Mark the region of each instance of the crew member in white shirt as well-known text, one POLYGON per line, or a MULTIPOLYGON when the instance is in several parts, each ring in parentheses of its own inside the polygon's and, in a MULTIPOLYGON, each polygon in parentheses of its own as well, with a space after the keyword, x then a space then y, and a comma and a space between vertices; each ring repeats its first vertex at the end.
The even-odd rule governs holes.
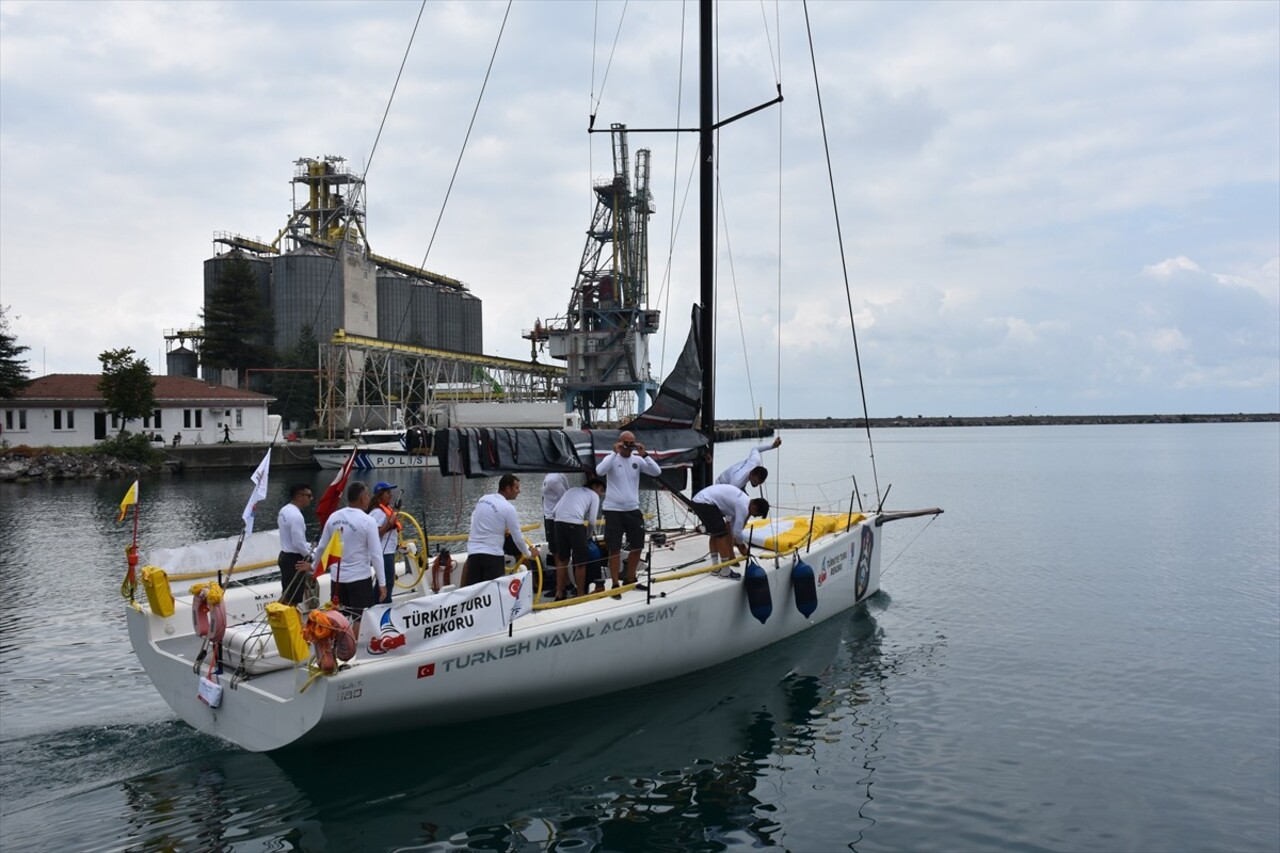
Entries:
MULTIPOLYGON (((545 533, 548 553, 544 556, 548 565, 544 569, 558 568, 560 564, 558 541, 556 537, 555 521, 554 517, 556 507, 560 499, 570 487, 569 479, 562 473, 555 472, 544 475, 541 487, 545 533)), ((558 590, 561 586, 558 577, 554 581, 558 590)))
POLYGON ((626 569, 626 583, 631 584, 636 582, 636 572, 644 542, 644 520, 639 508, 639 486, 641 473, 656 477, 661 474, 660 466, 650 457, 642 443, 637 442, 632 431, 623 431, 610 454, 597 465, 596 474, 606 479, 607 491, 602 504, 605 518, 605 540, 609 555, 609 569, 613 588, 618 588, 621 551, 624 533, 629 551, 626 569))
POLYGON ((568 566, 573 565, 577 591, 582 595, 587 589, 586 571, 590 538, 595 529, 599 515, 600 499, 606 493, 606 484, 602 479, 591 476, 584 485, 568 489, 555 507, 554 518, 557 545, 556 560, 556 600, 560 601, 566 598, 568 566))
POLYGON ((313 497, 313 489, 307 484, 295 484, 290 487, 290 501, 280 509, 277 516, 280 544, 278 563, 281 573, 282 595, 280 601, 286 604, 296 605, 301 601, 305 587, 305 578, 310 567, 309 563, 310 547, 306 539, 306 525, 301 510, 310 503, 313 497))
MULTIPOLYGON (((717 554, 723 563, 734 559, 734 543, 742 554, 747 555, 744 530, 748 517, 766 517, 770 509, 768 501, 763 498, 750 499, 742 489, 731 484, 714 484, 701 490, 693 496, 691 506, 703 525, 710 538, 709 547, 712 554, 717 554)), ((740 574, 728 566, 719 569, 718 576, 729 579, 740 579, 740 574)))
POLYGON ((758 487, 768 478, 768 470, 761 465, 761 453, 779 447, 781 443, 781 437, 776 437, 773 442, 760 445, 750 451, 746 459, 730 467, 721 473, 715 480, 715 484, 730 484, 745 491, 747 484, 758 487))
POLYGON ((468 544, 468 556, 463 571, 463 586, 472 585, 501 577, 505 571, 504 538, 508 533, 522 554, 531 559, 539 558, 539 548, 527 544, 520 529, 519 518, 512 503, 520 493, 520 479, 511 474, 503 474, 499 481, 497 492, 480 498, 471 516, 468 544))
MULTIPOLYGON (((346 495, 348 506, 333 512, 326 523, 315 552, 322 556, 335 530, 341 530, 342 557, 329 571, 336 590, 340 608, 352 621, 353 634, 359 639, 359 620, 364 610, 380 601, 389 601, 390 596, 382 575, 383 558, 377 523, 367 512, 372 496, 366 483, 354 481, 347 486, 346 495)), ((317 573, 324 566, 316 565, 317 573)))

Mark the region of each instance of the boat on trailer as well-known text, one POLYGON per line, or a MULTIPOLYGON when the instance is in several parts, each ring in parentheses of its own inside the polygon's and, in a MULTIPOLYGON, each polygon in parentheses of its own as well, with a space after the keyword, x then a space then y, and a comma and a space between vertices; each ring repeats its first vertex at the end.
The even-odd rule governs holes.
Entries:
MULTIPOLYGON (((193 575, 227 576, 237 559, 234 538, 145 555, 146 603, 131 602, 126 617, 131 644, 149 678, 174 711, 192 727, 254 752, 389 731, 471 722, 621 691, 705 670, 763 649, 845 613, 880 590, 883 524, 891 520, 941 513, 937 508, 891 513, 880 507, 857 511, 851 495, 848 510, 765 520, 752 529, 749 557, 738 562, 741 580, 720 577, 705 536, 691 524, 650 532, 635 584, 559 602, 546 600, 540 570, 516 565, 502 578, 463 588, 437 585, 424 541, 405 542, 392 602, 365 610, 350 658, 330 671, 321 668, 285 622, 299 611, 275 602, 281 587, 275 578, 226 587, 222 602, 223 641, 210 648, 206 592, 171 596, 168 582, 193 575), (217 697, 207 691, 208 672, 221 665, 217 697)), ((695 484, 710 484, 715 389, 710 379, 713 296, 710 266, 703 264, 702 310, 695 309, 689 343, 650 407, 630 424, 668 475, 695 470, 695 484)), ((576 472, 590 470, 609 452, 620 431, 509 428, 471 429, 437 430, 433 448, 442 475, 489 477, 508 472, 576 472)), ((270 571, 278 548, 277 533, 270 531, 249 536, 242 557, 250 569, 270 571)), ((711 3, 701 3, 701 51, 710 56, 711 3)), ((704 210, 711 205, 712 157, 702 157, 704 210)), ((703 79, 704 116, 710 116, 711 81, 703 79)), ((328 599, 328 575, 320 576, 316 600, 328 599)), ((704 150, 712 150, 710 121, 700 129, 704 150)), ((703 254, 710 253, 710 229, 703 227, 703 254)))

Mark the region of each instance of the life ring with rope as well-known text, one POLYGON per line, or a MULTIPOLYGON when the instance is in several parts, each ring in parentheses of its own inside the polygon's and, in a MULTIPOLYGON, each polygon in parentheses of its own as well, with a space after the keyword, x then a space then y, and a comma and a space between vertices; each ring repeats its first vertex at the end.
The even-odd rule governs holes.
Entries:
POLYGON ((192 613, 193 629, 198 636, 214 643, 221 643, 226 629, 227 620, 223 588, 215 582, 194 584, 190 589, 192 596, 192 613))
POLYGON ((336 671, 338 660, 346 661, 354 657, 356 650, 356 642, 349 619, 337 609, 323 608, 309 612, 306 624, 303 629, 303 639, 313 647, 318 667, 325 673, 330 674, 336 671))

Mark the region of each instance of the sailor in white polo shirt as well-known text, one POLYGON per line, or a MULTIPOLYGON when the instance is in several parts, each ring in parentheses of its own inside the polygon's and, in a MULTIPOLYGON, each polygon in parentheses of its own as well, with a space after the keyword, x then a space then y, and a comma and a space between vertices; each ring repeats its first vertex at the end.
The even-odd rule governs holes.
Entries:
POLYGON ((359 637, 359 620, 364 610, 380 601, 389 600, 389 594, 382 576, 383 559, 377 524, 368 512, 371 494, 366 483, 354 481, 348 485, 346 493, 348 506, 335 511, 328 518, 316 549, 316 554, 323 555, 335 530, 341 530, 342 555, 337 564, 330 570, 341 610, 351 619, 354 635, 359 637))
POLYGON ((486 495, 479 499, 471 517, 468 544, 468 556, 463 572, 463 586, 472 585, 501 577, 505 569, 505 560, 503 548, 505 536, 510 535, 522 554, 531 559, 540 559, 539 549, 526 543, 520 529, 519 518, 512 503, 520 492, 520 479, 511 474, 505 474, 500 478, 497 493, 486 495))

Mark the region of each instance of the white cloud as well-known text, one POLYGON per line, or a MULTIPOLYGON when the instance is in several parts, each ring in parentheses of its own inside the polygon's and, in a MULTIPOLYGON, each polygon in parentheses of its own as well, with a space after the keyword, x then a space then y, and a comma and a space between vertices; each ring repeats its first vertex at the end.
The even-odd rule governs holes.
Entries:
POLYGON ((1153 277, 1166 279, 1180 272, 1202 272, 1202 268, 1192 260, 1184 256, 1178 256, 1143 268, 1143 274, 1153 277))
MULTIPOLYGON (((1280 410, 1273 366, 1280 358, 1280 151, 1280 28, 1270 4, 1198 2, 1178 4, 820 4, 810 6, 851 293, 873 413, 989 414, 1024 404, 1039 411, 1280 410)), ((0 3, 0 303, 11 305, 16 333, 48 371, 96 371, 98 351, 125 344, 154 359, 163 329, 186 325, 199 313, 203 262, 218 229, 271 239, 289 214, 294 159, 335 153, 364 168, 418 5, 393 2, 296 4, 19 2, 0 3)), ((367 225, 376 252, 418 264, 445 209, 427 266, 468 282, 485 303, 485 350, 527 358, 520 328, 564 310, 593 204, 590 183, 611 171, 607 138, 583 133, 596 94, 599 125, 665 126, 693 121, 692 60, 686 55, 682 116, 673 104, 681 69, 677 4, 629 4, 606 86, 602 82, 622 4, 570 2, 515 4, 448 206, 444 198, 506 5, 502 2, 429 3, 369 174, 367 225)), ((724 128, 718 142, 728 229, 756 395, 781 363, 796 414, 845 415, 854 384, 844 280, 799 7, 782 4, 782 33, 768 34, 783 62, 784 105, 724 128), (782 223, 774 199, 784 172, 782 223), (778 155, 778 116, 789 127, 778 155)), ((632 134, 631 147, 653 149, 652 293, 664 311, 669 354, 678 348, 697 285, 691 246, 697 213, 683 210, 694 147, 688 135, 632 134), (679 218, 669 284, 662 284, 672 219, 679 218)), ((772 98, 774 77, 758 6, 721 3, 721 43, 735 47, 722 66, 725 113, 772 98)), ((731 301, 718 314, 726 352, 743 350, 731 301)), ((747 415, 743 385, 725 384, 721 414, 747 415)), ((723 367, 728 383, 745 383, 745 370, 723 367)))

